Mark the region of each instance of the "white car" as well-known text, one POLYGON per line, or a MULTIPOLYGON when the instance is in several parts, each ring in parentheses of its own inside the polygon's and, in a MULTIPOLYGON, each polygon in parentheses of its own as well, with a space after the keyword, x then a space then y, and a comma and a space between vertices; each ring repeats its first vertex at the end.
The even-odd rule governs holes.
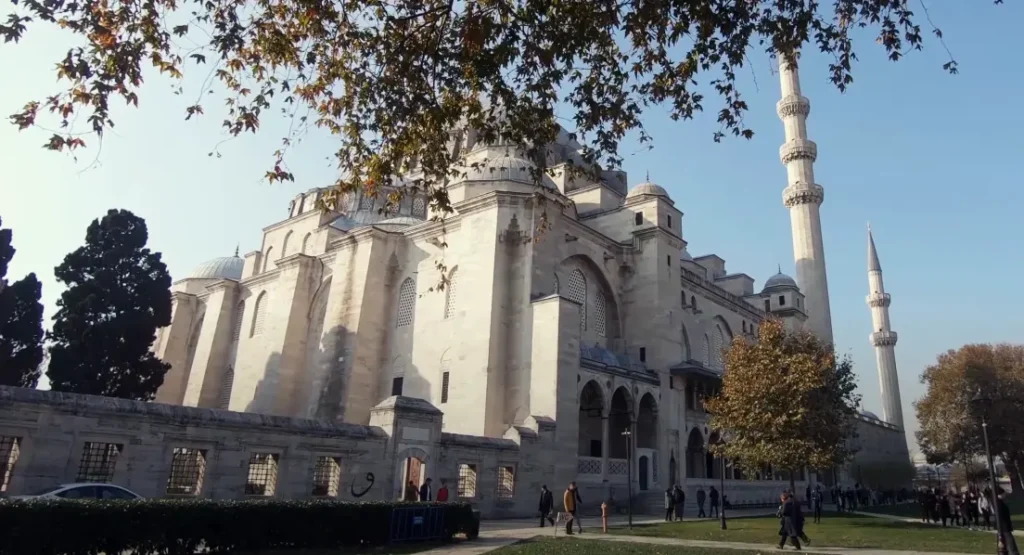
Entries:
POLYGON ((104 483, 75 483, 49 487, 32 495, 13 496, 9 499, 29 500, 34 499, 59 499, 126 500, 143 499, 139 495, 125 488, 116 485, 104 483))

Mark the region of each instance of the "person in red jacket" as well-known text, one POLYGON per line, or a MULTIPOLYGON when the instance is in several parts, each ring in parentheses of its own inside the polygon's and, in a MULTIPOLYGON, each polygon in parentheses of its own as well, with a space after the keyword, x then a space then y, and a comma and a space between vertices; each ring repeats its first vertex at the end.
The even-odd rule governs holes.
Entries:
POLYGON ((446 479, 441 479, 441 485, 437 492, 436 497, 436 501, 440 503, 448 502, 449 492, 446 483, 446 479))

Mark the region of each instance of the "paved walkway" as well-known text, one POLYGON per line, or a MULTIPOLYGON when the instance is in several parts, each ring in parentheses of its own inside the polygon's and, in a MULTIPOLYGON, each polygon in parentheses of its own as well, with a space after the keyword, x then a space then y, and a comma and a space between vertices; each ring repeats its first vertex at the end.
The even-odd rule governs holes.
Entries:
MULTIPOLYGON (((915 518, 881 513, 857 511, 851 511, 855 514, 863 516, 875 517, 890 520, 902 522, 923 524, 927 524, 935 526, 942 526, 940 522, 935 522, 930 520, 924 521, 919 518, 915 518)), ((1014 530, 1013 533, 1014 536, 1024 537, 1024 530, 1014 530)), ((987 532, 995 534, 996 532, 994 519, 992 523, 993 528, 987 532)), ((986 531, 982 528, 974 528, 969 530, 984 532, 986 531)), ((957 526, 949 525, 949 527, 967 530, 967 528, 957 526)))

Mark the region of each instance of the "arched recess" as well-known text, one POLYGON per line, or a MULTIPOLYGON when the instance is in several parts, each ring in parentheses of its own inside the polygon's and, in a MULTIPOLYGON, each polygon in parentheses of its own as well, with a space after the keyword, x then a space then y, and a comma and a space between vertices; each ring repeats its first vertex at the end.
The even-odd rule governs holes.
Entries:
POLYGON ((704 367, 709 368, 711 367, 711 352, 710 341, 708 335, 704 333, 702 341, 702 355, 701 362, 704 367))
POLYGON ((304 237, 302 241, 301 248, 301 253, 306 254, 310 254, 310 250, 312 247, 311 242, 312 236, 312 232, 308 232, 304 237))
POLYGON ((586 280, 587 288, 585 301, 586 305, 582 310, 587 314, 588 324, 582 338, 590 344, 596 343, 606 347, 617 345, 622 336, 622 328, 619 308, 621 304, 618 296, 612 287, 603 270, 588 255, 578 254, 564 259, 560 264, 555 277, 555 288, 562 296, 572 299, 572 290, 573 284, 572 273, 578 270, 586 280), (597 325, 593 318, 603 316, 603 326, 597 325), (563 278, 569 276, 567 281, 561 282, 560 274, 563 278), (603 328, 603 335, 598 334, 599 328, 603 328), (602 308, 596 305, 603 299, 602 308))
POLYGON ((263 272, 266 272, 271 269, 272 258, 274 251, 273 246, 267 248, 265 252, 264 257, 263 272))
POLYGON ((286 234, 283 240, 282 245, 282 252, 281 256, 285 257, 289 255, 289 250, 291 239, 293 235, 293 231, 289 230, 286 234))
POLYGON ((687 449, 687 478, 706 478, 705 446, 702 434, 698 428, 693 428, 688 436, 687 449))
POLYGON ((658 413, 657 403, 654 397, 651 393, 646 393, 641 398, 638 411, 636 428, 637 444, 637 449, 657 449, 657 433, 658 425, 657 421, 658 413))
POLYGON ((267 293, 264 291, 259 294, 254 305, 253 316, 249 338, 261 335, 263 331, 267 308, 267 293))
POLYGON ((634 400, 632 396, 625 387, 619 387, 614 392, 611 399, 609 414, 609 447, 608 445, 609 458, 620 459, 628 459, 627 442, 630 436, 623 436, 623 432, 627 430, 633 431, 634 400))
POLYGON ((692 356, 691 352, 690 343, 687 330, 686 329, 685 324, 681 324, 681 334, 682 356, 682 361, 690 360, 692 356))
POLYGON ((416 291, 415 281, 410 277, 404 280, 401 285, 399 290, 396 323, 396 328, 411 325, 413 321, 415 311, 416 291))
POLYGON ((602 457, 604 449, 603 440, 603 418, 605 411, 605 400, 604 393, 600 385, 595 381, 591 380, 584 385, 580 393, 579 404, 578 455, 589 457, 602 457))
MULTIPOLYGON (((721 458, 712 454, 710 450, 707 450, 705 454, 705 460, 706 478, 720 479, 722 470, 721 465, 721 458)), ((714 444, 718 442, 720 437, 719 433, 716 431, 709 436, 708 445, 714 444)))
POLYGON ((224 371, 218 394, 217 408, 228 410, 230 406, 230 401, 234 378, 234 371, 233 367, 229 365, 224 371))

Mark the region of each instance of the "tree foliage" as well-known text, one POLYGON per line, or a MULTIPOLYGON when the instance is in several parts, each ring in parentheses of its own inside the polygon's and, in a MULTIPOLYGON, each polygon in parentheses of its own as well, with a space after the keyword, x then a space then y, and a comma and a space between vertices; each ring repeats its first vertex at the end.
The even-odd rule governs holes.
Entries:
POLYGON ((873 460, 860 463, 856 462, 851 465, 852 474, 859 483, 875 489, 888 490, 896 490, 904 487, 911 488, 916 474, 916 469, 910 458, 899 461, 885 461, 873 460))
MULTIPOLYGON (((113 125, 112 105, 116 99, 136 106, 148 65, 171 78, 178 93, 185 73, 197 72, 202 81, 183 117, 200 117, 208 106, 203 97, 223 98, 228 108, 222 127, 232 135, 258 131, 265 114, 280 110, 293 124, 267 175, 270 181, 294 179, 283 157, 309 127, 320 127, 337 136, 338 192, 401 182, 428 192, 436 208, 450 209, 445 183, 460 166, 460 152, 453 147, 452 130, 466 123, 487 143, 500 138, 529 146, 531 158, 543 162, 543 147, 556 137, 560 110, 583 147, 576 170, 592 170, 595 162, 612 169, 621 166, 620 144, 629 132, 648 142, 641 115, 653 105, 666 106, 672 119, 689 119, 711 105, 721 126, 713 137, 753 135, 742 119, 748 107, 737 85, 737 75, 754 52, 793 54, 805 45, 833 56, 827 75, 841 91, 851 85, 856 30, 869 27, 891 61, 923 46, 923 33, 906 0, 836 0, 830 9, 822 9, 818 1, 764 0, 733 2, 578 0, 543 2, 532 0, 255 0, 78 0, 21 0, 0 29, 5 42, 18 42, 32 25, 50 22, 66 32, 72 45, 55 69, 65 87, 47 98, 31 101, 9 119, 22 130, 50 119, 53 132, 44 147, 69 151, 86 145, 73 121, 88 122, 89 132, 100 134, 113 125)), ((957 64, 951 57, 943 67, 954 74, 957 64)))
POLYGON ((711 414, 711 427, 724 431, 725 443, 713 447, 717 454, 732 458, 750 475, 766 465, 787 470, 792 477, 803 468, 833 468, 847 462, 853 454, 854 446, 847 440, 855 436, 856 408, 859 398, 851 362, 847 359, 837 361, 832 346, 803 331, 789 333, 779 320, 771 319, 761 326, 755 341, 736 339, 728 349, 725 358, 725 370, 721 392, 704 403, 711 414))
POLYGON ((126 210, 110 210, 102 219, 94 220, 88 228, 84 245, 66 256, 62 264, 55 269, 57 280, 69 286, 59 300, 51 335, 50 361, 47 373, 53 390, 144 400, 153 399, 169 367, 150 351, 158 328, 169 325, 171 316, 170 277, 159 253, 153 253, 146 246, 148 234, 144 220, 126 210))
POLYGON ((1024 461, 1024 396, 1024 345, 998 344, 970 344, 940 355, 935 363, 924 370, 920 379, 926 388, 926 395, 915 403, 920 429, 916 435, 920 448, 930 462, 944 462, 968 464, 984 453, 981 425, 982 415, 987 417, 991 450, 1010 465, 1017 466, 1024 461), (974 405, 969 401, 980 391, 983 397, 991 399, 991 406, 987 408, 974 405))
POLYGON ((43 305, 39 302, 41 297, 41 285, 33 272, 15 283, 8 283, 5 278, 9 264, 17 250, 12 246, 13 235, 11 229, 0 229, 0 385, 27 387, 35 387, 40 375, 39 366, 43 358, 43 328, 42 324, 43 312, 43 305))

